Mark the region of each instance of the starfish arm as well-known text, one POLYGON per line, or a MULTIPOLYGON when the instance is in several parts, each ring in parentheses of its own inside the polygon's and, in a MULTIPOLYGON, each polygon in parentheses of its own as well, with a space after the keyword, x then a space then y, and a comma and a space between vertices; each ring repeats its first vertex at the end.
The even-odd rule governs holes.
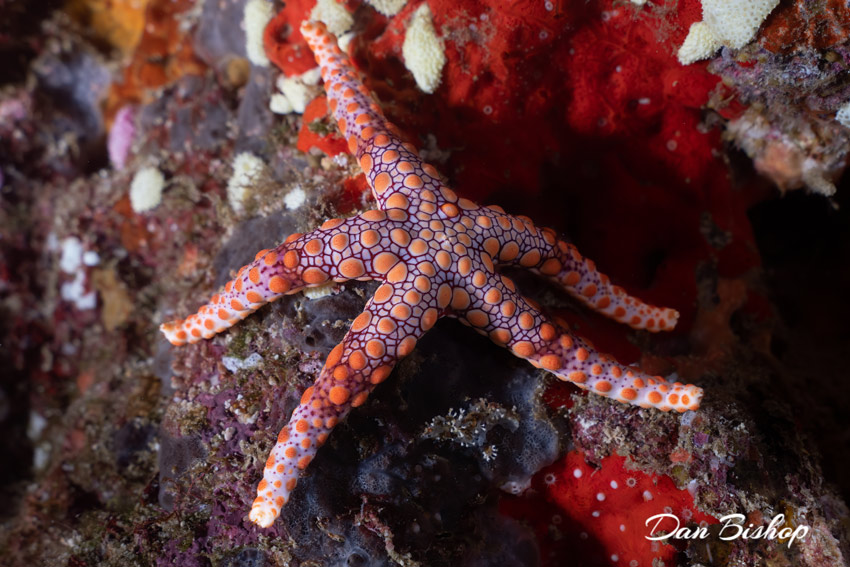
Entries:
POLYGON ((208 339, 234 325, 267 303, 309 287, 319 286, 329 281, 372 280, 383 275, 373 269, 372 263, 361 260, 363 249, 370 243, 377 244, 380 240, 378 229, 387 216, 383 211, 370 211, 350 219, 330 219, 318 229, 306 234, 292 234, 277 248, 262 250, 257 253, 253 262, 241 268, 234 279, 228 282, 220 293, 216 294, 196 313, 182 320, 176 320, 162 324, 159 329, 172 344, 181 345, 208 339))
POLYGON ((548 256, 531 270, 563 286, 566 291, 594 310, 635 329, 643 329, 653 332, 672 330, 678 322, 679 314, 677 310, 671 308, 652 305, 626 293, 622 287, 612 284, 609 277, 596 269, 595 262, 582 256, 574 245, 559 240, 556 245, 547 250, 548 256))
POLYGON ((460 319, 490 337, 493 341, 510 349, 515 355, 528 360, 535 366, 547 370, 563 380, 570 381, 587 390, 619 401, 644 407, 654 407, 663 411, 675 410, 682 411, 697 409, 702 396, 702 390, 696 386, 670 383, 660 376, 649 376, 634 368, 623 366, 608 356, 596 352, 588 342, 570 332, 565 326, 552 323, 536 306, 516 292, 510 280, 493 275, 472 295, 464 309, 457 313, 460 319))
POLYGON ((358 160, 379 207, 383 209, 407 208, 410 201, 422 199, 430 203, 425 207, 435 209, 435 194, 444 188, 441 183, 439 174, 433 166, 422 162, 414 145, 403 141, 399 129, 385 118, 382 111, 363 82, 346 54, 339 49, 335 36, 321 22, 304 22, 301 27, 301 32, 313 51, 320 68, 329 100, 329 106, 352 153, 358 160))
POLYGON ((476 228, 484 234, 484 247, 492 257, 497 266, 521 266, 543 276, 560 285, 571 295, 584 303, 592 309, 629 326, 654 332, 674 329, 680 313, 672 308, 654 306, 626 293, 623 288, 612 284, 608 276, 598 271, 594 262, 582 256, 574 245, 558 239, 554 231, 547 228, 539 229, 526 217, 504 214, 499 207, 485 207, 477 213, 476 228))
POLYGON ((258 485, 257 494, 250 513, 251 521, 264 528, 273 523, 286 503, 300 476, 337 423, 345 417, 351 409, 362 405, 375 387, 387 378, 396 362, 412 351, 419 337, 432 327, 439 315, 438 310, 428 306, 434 301, 438 291, 436 287, 424 294, 408 286, 385 283, 377 291, 364 310, 353 322, 343 341, 331 351, 317 381, 305 391, 288 424, 283 428, 265 465, 263 479, 258 485))

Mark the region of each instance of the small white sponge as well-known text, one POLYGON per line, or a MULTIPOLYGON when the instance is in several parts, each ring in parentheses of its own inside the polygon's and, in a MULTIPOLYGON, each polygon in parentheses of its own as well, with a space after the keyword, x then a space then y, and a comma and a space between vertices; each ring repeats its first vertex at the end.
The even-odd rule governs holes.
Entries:
POLYGON ((284 94, 277 93, 270 96, 269 106, 270 110, 276 114, 288 114, 294 111, 292 104, 284 94))
POLYGON ((708 58, 714 54, 721 45, 717 38, 709 26, 705 22, 701 21, 691 25, 689 32, 678 52, 678 60, 684 65, 690 64, 696 61, 708 58))
POLYGON ((353 25, 353 17, 347 10, 344 5, 336 0, 318 0, 310 15, 310 20, 317 20, 325 23, 328 30, 336 36, 340 36, 350 29, 353 25))
POLYGON ((406 67, 413 75, 419 88, 426 93, 433 93, 440 84, 443 66, 446 62, 443 42, 437 35, 432 20, 432 15, 428 3, 423 3, 414 13, 409 22, 402 48, 402 52, 406 67))
POLYGON ((366 0, 366 2, 376 9, 380 13, 386 16, 394 16, 402 9, 407 2, 407 0, 366 0))
POLYGON ((303 295, 309 299, 314 300, 333 295, 335 286, 335 283, 333 281, 314 287, 306 288, 302 290, 303 295))
POLYGON ((839 108, 835 116, 836 120, 842 125, 850 129, 850 101, 849 101, 839 108))
POLYGON ((265 53, 263 42, 263 36, 265 28, 274 15, 271 3, 267 0, 249 0, 245 5, 244 10, 243 23, 245 31, 246 41, 246 53, 249 61, 255 65, 264 67, 269 66, 270 62, 265 53))
POLYGON ((291 112, 302 113, 305 111, 307 105, 316 95, 317 88, 315 88, 321 76, 320 68, 316 67, 300 75, 289 77, 282 75, 277 79, 276 85, 285 99, 289 106, 287 110, 282 100, 275 101, 274 96, 271 102, 276 104, 280 112, 273 107, 273 111, 280 113, 287 113, 291 112))
POLYGON ((702 0, 703 21, 692 25, 686 38, 678 53, 679 61, 683 64, 688 64, 711 56, 721 45, 736 49, 743 47, 753 39, 758 29, 770 13, 778 4, 780 0, 702 0))
POLYGON ((250 193, 250 189, 254 185, 265 170, 265 163, 258 157, 248 152, 244 152, 237 155, 233 161, 233 173, 229 180, 227 188, 228 201, 233 209, 240 212, 244 210, 246 201, 250 193))
POLYGON ((131 183, 130 190, 130 200, 132 209, 138 213, 148 211, 160 204, 165 181, 163 174, 156 167, 146 167, 137 171, 131 183))
POLYGON ((284 197, 284 203, 288 211, 289 210, 294 210, 300 208, 306 201, 306 192, 299 185, 287 193, 284 197))

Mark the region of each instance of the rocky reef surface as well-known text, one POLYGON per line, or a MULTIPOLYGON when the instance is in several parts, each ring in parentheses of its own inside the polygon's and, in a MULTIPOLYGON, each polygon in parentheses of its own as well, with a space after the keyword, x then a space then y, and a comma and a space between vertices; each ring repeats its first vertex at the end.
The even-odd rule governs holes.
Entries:
MULTIPOLYGON (((37 3, 0 3, 0 343, 0 559, 2 565, 361 566, 660 566, 842 566, 850 553, 848 336, 850 273, 850 190, 846 168, 850 135, 850 21, 841 2, 780 1, 743 48, 720 47, 708 59, 683 65, 676 53, 711 2, 691 0, 491 0, 294 0, 285 3, 260 0, 54 0, 37 3), (212 340, 175 349, 160 336, 159 323, 194 311, 256 253, 332 217, 356 214, 372 203, 363 174, 336 130, 297 24, 314 16, 334 27, 390 117, 463 196, 504 207, 564 234, 629 292, 682 313, 672 333, 636 332, 591 313, 559 290, 522 273, 512 274, 522 291, 620 361, 700 385, 706 392, 701 410, 676 415, 632 407, 580 392, 451 321, 441 321, 367 401, 333 432, 273 528, 259 529, 246 517, 268 452, 296 404, 373 290, 373 284, 347 283, 279 300, 212 340), (650 542, 646 519, 664 512, 705 537, 650 542), (722 517, 741 514, 746 524, 787 530, 782 538, 724 538, 722 517)), ((712 25, 735 27, 734 17, 712 25)))

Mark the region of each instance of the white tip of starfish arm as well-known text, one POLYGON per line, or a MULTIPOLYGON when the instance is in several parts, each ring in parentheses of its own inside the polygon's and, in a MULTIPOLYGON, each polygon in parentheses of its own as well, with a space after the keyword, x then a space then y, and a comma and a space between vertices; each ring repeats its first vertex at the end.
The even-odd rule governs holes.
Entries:
POLYGON ((262 528, 266 528, 272 526, 278 515, 279 514, 274 513, 274 509, 268 503, 262 502, 264 503, 255 504, 251 510, 249 516, 251 522, 262 528))
POLYGON ((183 321, 172 321, 161 324, 159 328, 161 332, 170 343, 176 346, 180 346, 187 343, 189 341, 189 337, 185 332, 183 328, 183 321))

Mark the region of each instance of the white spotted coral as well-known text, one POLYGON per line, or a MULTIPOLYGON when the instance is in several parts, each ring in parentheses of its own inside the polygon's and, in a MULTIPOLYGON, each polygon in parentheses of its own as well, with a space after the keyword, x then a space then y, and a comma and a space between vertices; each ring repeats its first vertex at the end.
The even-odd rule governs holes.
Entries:
POLYGON ((770 13, 778 4, 780 0, 702 0, 702 8, 703 20, 692 25, 686 38, 678 53, 678 59, 683 64, 688 64, 710 57, 721 45, 736 49, 741 48, 752 40, 758 29, 770 13))

